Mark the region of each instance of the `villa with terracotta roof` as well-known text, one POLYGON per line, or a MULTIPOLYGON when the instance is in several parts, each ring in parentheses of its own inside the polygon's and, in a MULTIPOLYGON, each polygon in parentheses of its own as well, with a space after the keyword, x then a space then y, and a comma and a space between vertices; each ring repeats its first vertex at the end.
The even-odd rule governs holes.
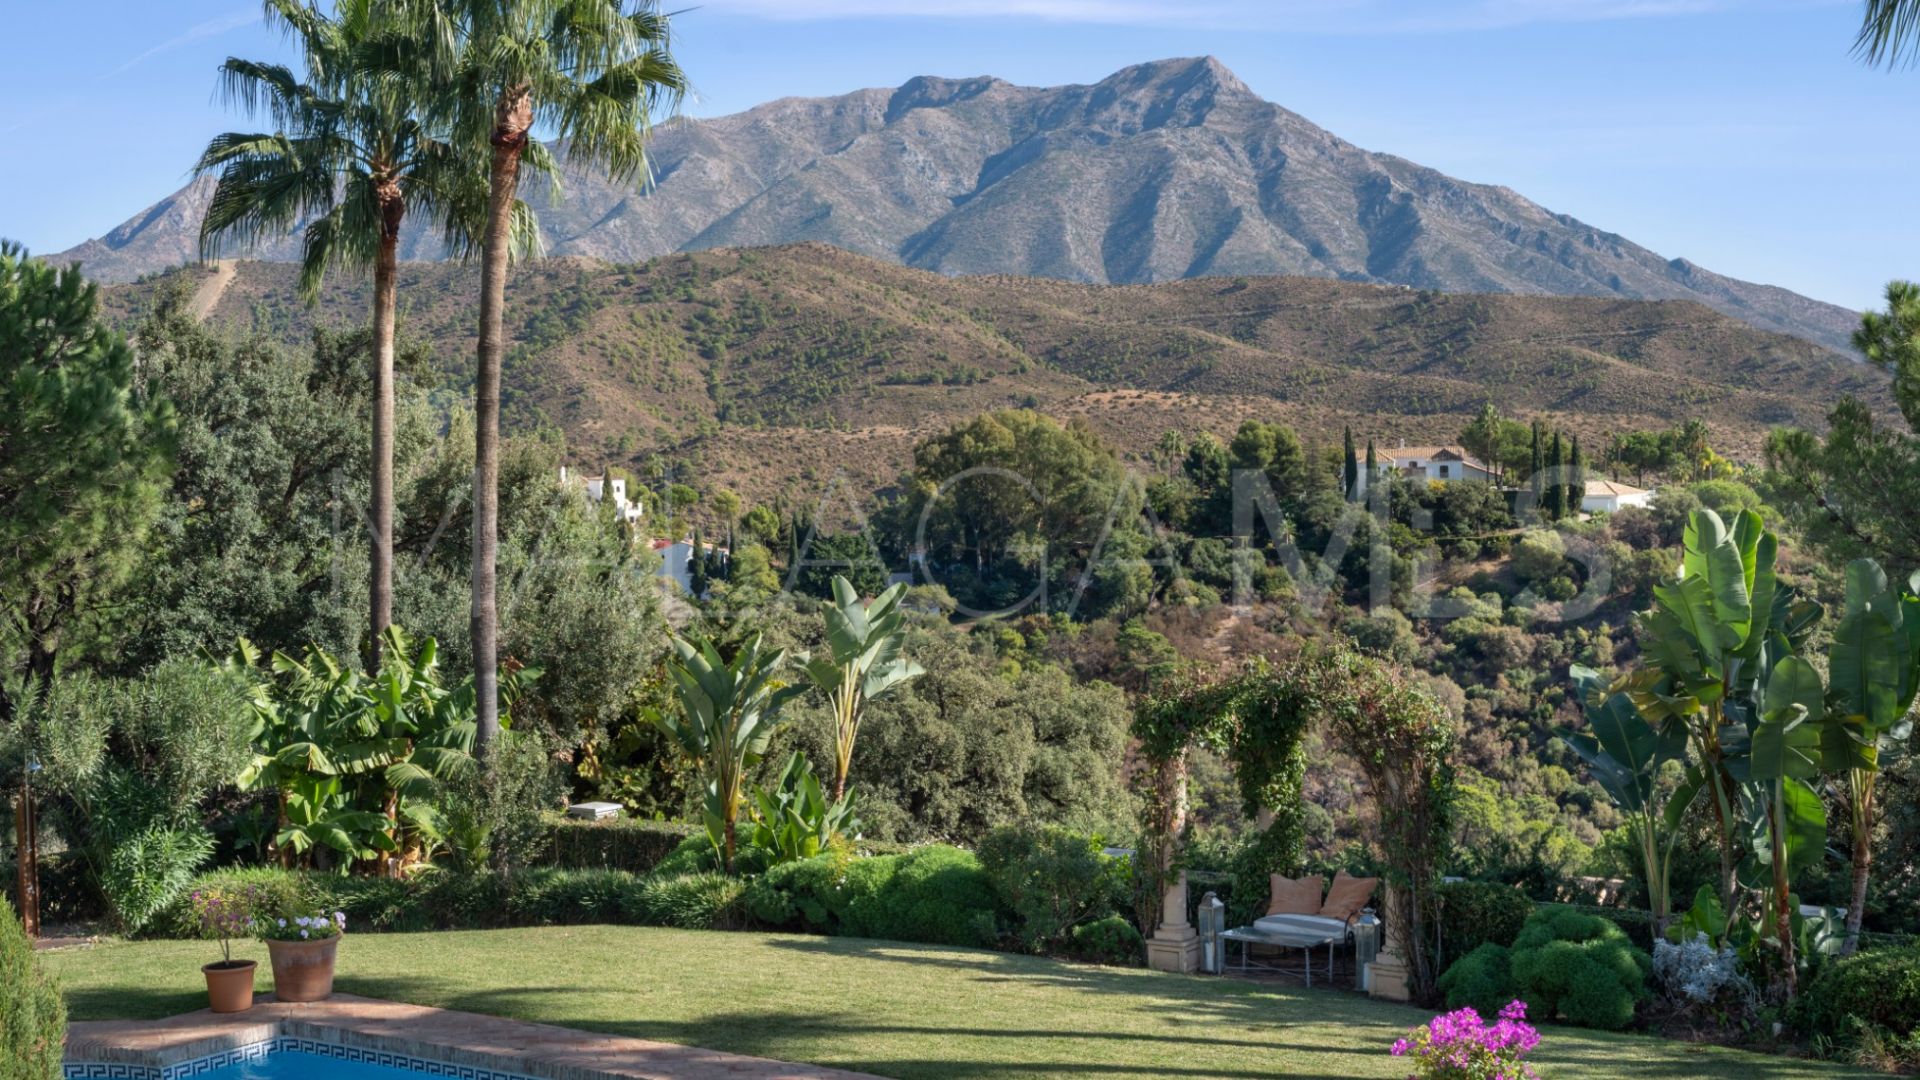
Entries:
POLYGON ((1580 510, 1586 513, 1612 513, 1627 507, 1646 507, 1650 505, 1655 495, 1654 491, 1615 481, 1600 479, 1588 479, 1580 510))

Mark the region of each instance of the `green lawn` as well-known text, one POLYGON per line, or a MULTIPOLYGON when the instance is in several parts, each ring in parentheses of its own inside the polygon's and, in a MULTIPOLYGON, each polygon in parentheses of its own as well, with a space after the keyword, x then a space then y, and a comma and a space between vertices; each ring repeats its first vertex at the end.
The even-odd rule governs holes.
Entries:
MULTIPOLYGON (((998 953, 850 939, 597 926, 433 934, 350 936, 341 946, 338 988, 353 993, 907 1078, 1118 1077, 1404 1077, 1386 1047, 1426 1013, 1340 993, 1068 964, 998 953)), ((199 965, 218 955, 207 942, 120 943, 42 954, 65 986, 75 1020, 169 1016, 205 1005, 199 965)), ((1831 1065, 1725 1051, 1645 1038, 1548 1028, 1536 1058, 1551 1080, 1649 1077, 1806 1078, 1852 1075, 1831 1065)), ((243 952, 261 960, 261 990, 270 983, 263 947, 249 943, 243 952)))

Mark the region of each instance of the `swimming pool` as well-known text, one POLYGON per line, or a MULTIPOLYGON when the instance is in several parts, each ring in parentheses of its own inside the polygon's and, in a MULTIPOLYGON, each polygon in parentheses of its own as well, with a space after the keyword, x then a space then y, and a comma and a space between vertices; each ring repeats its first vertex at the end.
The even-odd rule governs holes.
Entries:
POLYGON ((310 1039, 281 1037, 163 1066, 147 1066, 104 1062, 66 1063, 64 1073, 66 1080, 289 1080, 414 1080, 421 1077, 442 1077, 457 1080, 536 1080, 525 1074, 310 1039))

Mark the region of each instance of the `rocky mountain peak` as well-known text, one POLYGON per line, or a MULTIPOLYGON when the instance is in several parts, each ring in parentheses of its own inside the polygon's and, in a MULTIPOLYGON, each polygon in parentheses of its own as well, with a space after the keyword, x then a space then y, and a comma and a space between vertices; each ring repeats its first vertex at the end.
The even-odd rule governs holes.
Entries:
MULTIPOLYGON (((1086 86, 1019 87, 989 76, 913 78, 894 90, 861 90, 834 98, 784 99, 728 118, 684 120, 658 128, 649 154, 658 182, 643 194, 593 174, 568 174, 561 203, 529 189, 550 252, 629 263, 670 252, 815 241, 948 274, 1014 274, 1128 284, 1213 275, 1303 275, 1449 291, 1693 300, 1747 322, 1846 351, 1857 313, 1772 287, 1737 280, 1650 250, 1501 187, 1460 181, 1400 158, 1361 149, 1256 95, 1216 58, 1203 56, 1138 63, 1086 86)), ((190 260, 211 182, 203 179, 61 257, 80 260, 103 281, 127 280, 190 260)), ((434 260, 443 254, 428 222, 417 221, 403 238, 403 257, 434 260)), ((256 258, 297 259, 299 244, 291 238, 261 245, 256 258)))

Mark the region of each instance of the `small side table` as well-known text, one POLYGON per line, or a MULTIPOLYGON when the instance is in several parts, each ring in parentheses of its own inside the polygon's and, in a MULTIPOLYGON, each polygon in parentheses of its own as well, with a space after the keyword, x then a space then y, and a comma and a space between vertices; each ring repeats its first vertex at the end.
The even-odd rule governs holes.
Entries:
POLYGON ((1226 941, 1239 943, 1242 952, 1239 970, 1243 972, 1254 969, 1267 970, 1291 977, 1295 972, 1276 965, 1256 964, 1249 959, 1252 945, 1261 945, 1301 949, 1303 953, 1303 965, 1298 973, 1309 988, 1313 985, 1313 969, 1311 953, 1314 948, 1326 946, 1328 951, 1327 966, 1327 982, 1332 982, 1334 947, 1340 937, 1322 932, 1305 932, 1293 931, 1279 932, 1260 930, 1250 926, 1226 930, 1220 936, 1226 941))

